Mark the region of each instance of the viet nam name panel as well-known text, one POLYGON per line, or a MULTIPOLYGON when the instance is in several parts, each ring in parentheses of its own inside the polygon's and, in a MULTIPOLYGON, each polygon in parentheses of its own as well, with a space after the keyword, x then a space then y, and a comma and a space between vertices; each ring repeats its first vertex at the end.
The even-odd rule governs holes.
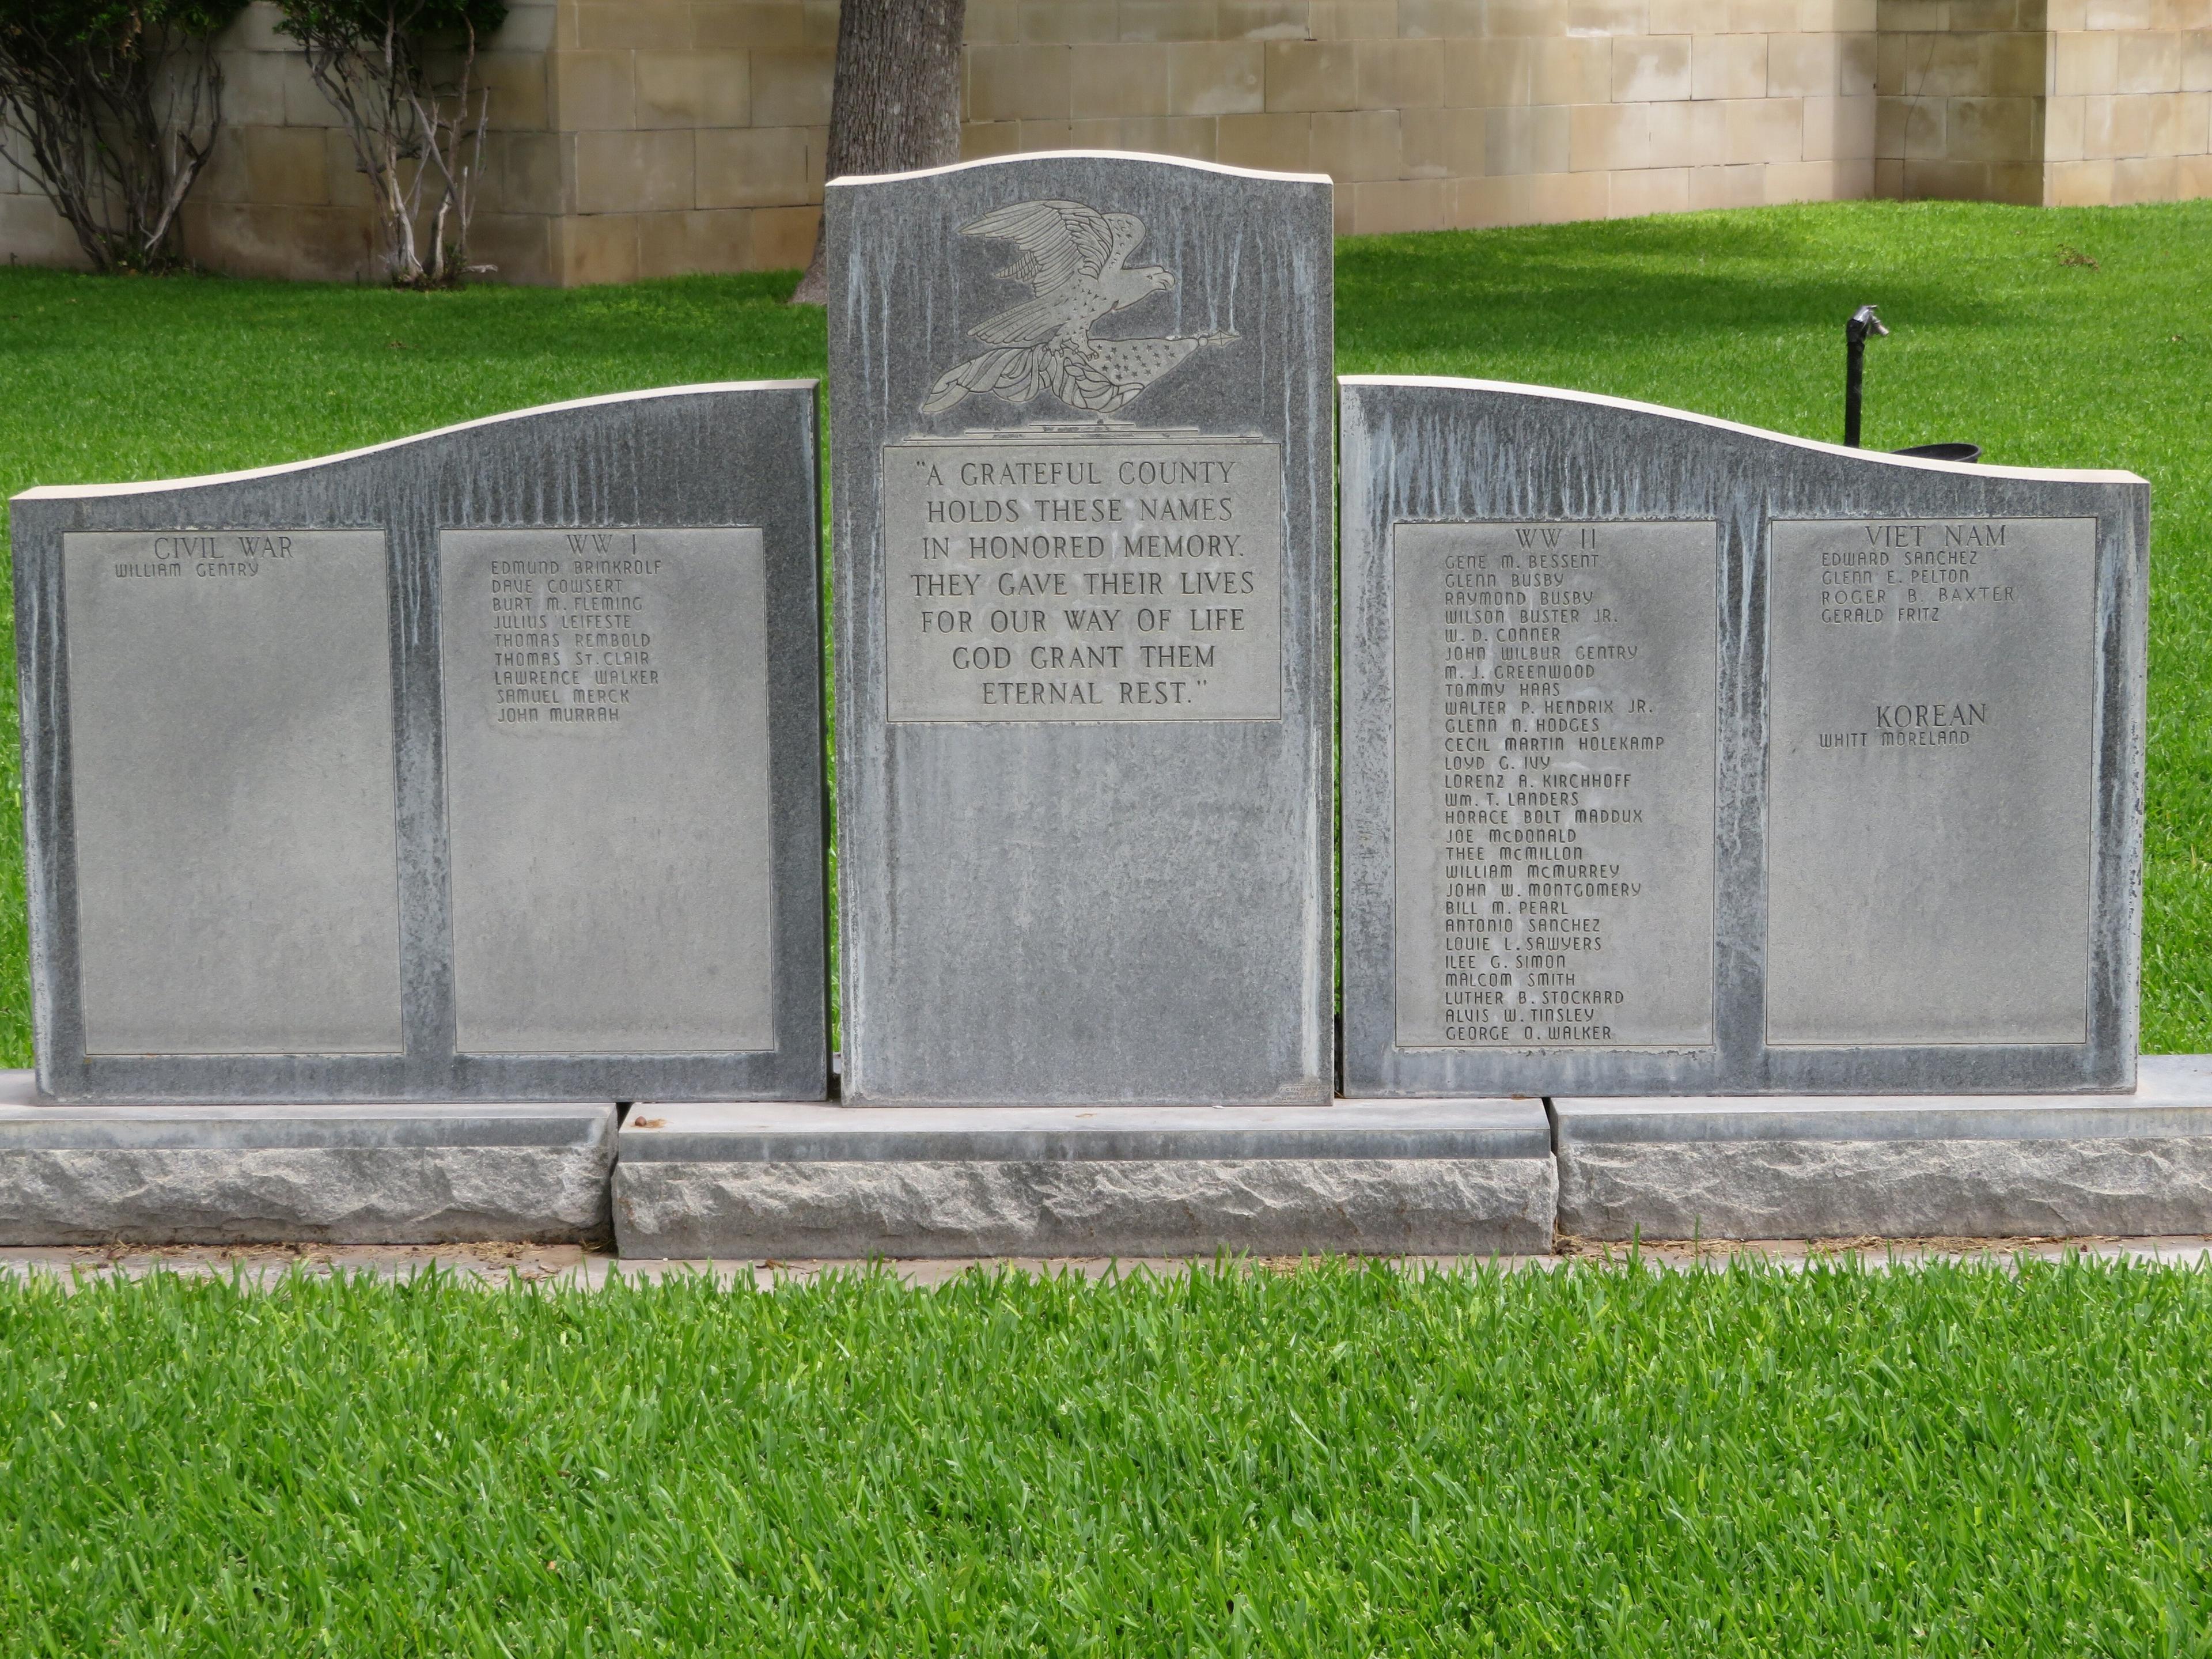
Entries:
POLYGON ((2083 1043, 2087 1036, 2095 793, 2096 520, 2086 518, 1782 522, 1772 526, 1767 1031, 1776 1045, 2083 1043))
POLYGON ((447 530, 440 538, 457 1048, 465 1054, 716 1053, 769 1050, 775 1047, 765 567, 758 529, 447 530))
POLYGON ((1282 448, 1261 440, 1103 429, 1080 438, 975 435, 889 445, 883 453, 889 716, 893 722, 1274 720, 1281 717, 1282 448))
POLYGON ((403 1049, 392 668, 386 539, 380 532, 273 528, 70 533, 64 536, 79 963, 88 1055, 397 1054, 403 1049))
POLYGON ((1705 1046, 1712 1043, 1717 529, 1712 521, 1597 524, 1400 524, 1394 531, 1394 811, 1396 1041, 1403 1048, 1705 1046))

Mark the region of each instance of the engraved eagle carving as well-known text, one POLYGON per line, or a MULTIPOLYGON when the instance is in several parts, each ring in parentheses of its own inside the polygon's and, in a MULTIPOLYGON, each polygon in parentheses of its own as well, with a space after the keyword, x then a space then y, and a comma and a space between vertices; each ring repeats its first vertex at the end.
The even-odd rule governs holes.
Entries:
POLYGON ((1100 319, 1176 286, 1176 276, 1158 264, 1128 267, 1125 262, 1146 234, 1143 221, 1129 214, 1103 214, 1079 203, 1037 199, 997 210, 961 227, 961 234, 1006 240, 1019 249, 1019 257, 996 276, 1028 285, 1035 296, 977 324, 969 334, 989 348, 943 374, 919 407, 922 414, 941 413, 971 395, 989 395, 1019 406, 1048 392, 1070 407, 1104 416, 1121 409, 1201 346, 1225 343, 1239 337, 1233 331, 1196 336, 1098 339, 1090 331, 1100 319))

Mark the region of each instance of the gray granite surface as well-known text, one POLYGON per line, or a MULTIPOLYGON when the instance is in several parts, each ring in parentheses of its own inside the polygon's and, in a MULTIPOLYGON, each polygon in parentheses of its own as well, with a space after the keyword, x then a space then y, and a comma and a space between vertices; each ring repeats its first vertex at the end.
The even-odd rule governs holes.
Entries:
POLYGON ((609 1226, 608 1187, 615 1155, 616 1109, 610 1104, 531 1104, 59 1106, 23 1103, 29 1073, 0 1075, 0 1243, 11 1245, 329 1243, 364 1244, 583 1241, 604 1237, 609 1226))
POLYGON ((891 177, 833 179, 825 193, 832 422, 844 1093, 855 1103, 1322 1103, 1333 1097, 1331 850, 1332 205, 1327 178, 1262 174, 1152 155, 1037 154, 891 177))
POLYGON ((2138 1005, 2148 486, 2131 474, 1965 466, 1857 452, 1614 398, 1498 382, 1354 376, 1342 381, 1343 1092, 1351 1096, 1530 1093, 1551 1096, 1969 1095, 2126 1090, 2134 1079, 2138 1005))
POLYGON ((1206 1256, 1223 1249, 1264 1254, 1541 1254, 1551 1248, 1556 1178, 1550 1158, 1273 1159, 678 1163, 622 1163, 616 1170, 615 1211, 617 1244, 624 1257, 809 1257, 1034 1255, 1206 1256))
POLYGON ((1531 1253, 1548 1248, 1554 1180, 1548 1123, 1540 1101, 1352 1102, 1312 1108, 857 1108, 763 1104, 640 1105, 621 1134, 615 1201, 618 1243, 624 1255, 690 1257, 1038 1255, 1205 1255, 1222 1249, 1272 1254, 1313 1252, 1531 1253))
POLYGON ((2143 1056, 2134 1093, 2103 1096, 1872 1097, 1555 1099, 1562 1232, 1591 1238, 1775 1238, 2198 1234, 2212 1227, 2212 1060, 2203 1056, 2143 1056))
POLYGON ((527 410, 327 459, 212 477, 26 491, 12 505, 36 1036, 42 1085, 57 1098, 89 1102, 820 1098, 827 1082, 816 386, 789 380, 672 388, 527 410))
POLYGON ((1531 1100, 1352 1102, 1304 1108, 868 1108, 772 1103, 640 1104, 622 1133, 623 1158, 628 1162, 1048 1161, 1258 1159, 1523 1158, 1549 1157, 1552 1134, 1541 1102, 1531 1100))

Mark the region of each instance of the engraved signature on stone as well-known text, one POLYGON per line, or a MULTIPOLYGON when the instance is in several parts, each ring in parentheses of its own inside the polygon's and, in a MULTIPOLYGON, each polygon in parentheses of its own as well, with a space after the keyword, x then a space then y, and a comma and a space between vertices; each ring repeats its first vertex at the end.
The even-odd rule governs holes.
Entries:
POLYGON ((1176 286, 1175 276, 1160 265, 1127 266, 1124 262, 1146 235, 1144 222, 1131 214, 1103 214, 1079 203, 1038 199, 997 210, 961 227, 962 234, 1009 241, 1020 249, 1020 258, 996 275, 1030 285, 1035 295, 971 328, 970 336, 990 348, 943 374, 919 407, 922 414, 941 413, 971 395, 988 395, 1020 406, 1046 392, 1068 406, 1104 416, 1122 408, 1203 345, 1224 344, 1239 337, 1234 331, 1194 336, 1098 339, 1090 331, 1100 319, 1176 286))

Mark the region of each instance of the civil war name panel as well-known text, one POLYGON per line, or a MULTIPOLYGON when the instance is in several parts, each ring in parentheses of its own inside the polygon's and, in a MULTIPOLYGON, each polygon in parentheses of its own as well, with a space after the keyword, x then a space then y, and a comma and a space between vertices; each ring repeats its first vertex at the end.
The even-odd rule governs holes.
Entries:
POLYGON ((1714 1041, 1713 963, 1717 527, 1711 520, 1659 523, 1401 523, 1394 529, 1394 858, 1396 1042, 1401 1048, 1709 1047, 1714 1041))
POLYGON ((888 712, 892 722, 989 722, 1275 720, 1281 717, 1282 460, 1280 445, 1257 439, 1132 432, 1073 441, 1016 436, 911 440, 883 452, 888 712))
POLYGON ((80 985, 86 1053, 92 1055, 394 1054, 403 1053, 392 672, 385 535, 378 532, 267 528, 72 532, 63 537, 80 985))
POLYGON ((2095 520, 1977 518, 1777 522, 1772 527, 1767 1025, 1776 1045, 2073 1044, 2087 1041, 2096 666, 2095 520))
POLYGON ((441 627, 458 1050, 482 1054, 719 1054, 774 1049, 773 860, 763 534, 755 528, 550 528, 441 532, 441 627))

